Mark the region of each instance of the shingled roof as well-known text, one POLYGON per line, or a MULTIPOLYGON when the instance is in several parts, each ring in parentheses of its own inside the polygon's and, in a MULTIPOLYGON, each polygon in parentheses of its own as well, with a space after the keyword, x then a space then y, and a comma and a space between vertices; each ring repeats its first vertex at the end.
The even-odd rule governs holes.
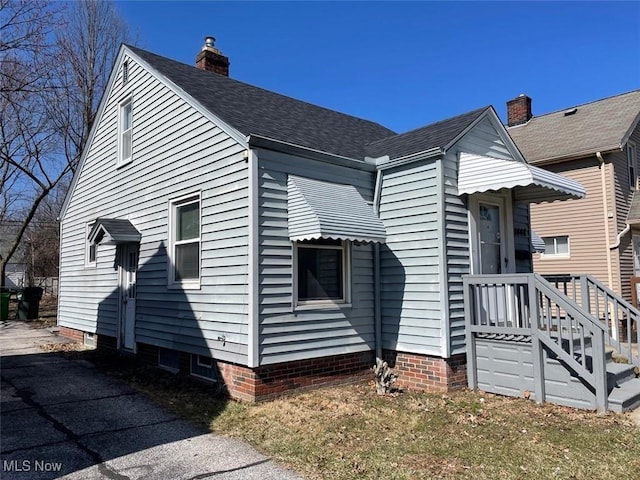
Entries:
POLYGON ((408 132, 372 142, 366 147, 370 157, 389 155, 390 159, 399 158, 403 156, 436 148, 444 149, 482 114, 491 107, 487 106, 476 110, 431 124, 408 132))
POLYGON ((350 158, 362 159, 366 156, 365 145, 376 140, 395 135, 393 131, 379 124, 321 107, 244 83, 236 80, 175 61, 132 46, 126 47, 146 62, 159 73, 178 86, 204 107, 245 136, 256 135, 350 158))
POLYGON ((524 124, 508 128, 508 132, 527 160, 534 164, 568 158, 592 155, 596 152, 605 152, 622 148, 624 142, 640 118, 640 90, 634 91, 532 118, 524 124))

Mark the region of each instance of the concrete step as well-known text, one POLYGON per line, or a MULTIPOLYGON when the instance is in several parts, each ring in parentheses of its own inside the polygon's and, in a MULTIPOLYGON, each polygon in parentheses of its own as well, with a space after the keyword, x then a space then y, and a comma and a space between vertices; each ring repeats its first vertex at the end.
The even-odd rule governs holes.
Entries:
POLYGON ((635 378, 625 382, 614 388, 612 390, 608 397, 609 406, 609 410, 620 413, 636 409, 640 407, 640 378, 635 378))

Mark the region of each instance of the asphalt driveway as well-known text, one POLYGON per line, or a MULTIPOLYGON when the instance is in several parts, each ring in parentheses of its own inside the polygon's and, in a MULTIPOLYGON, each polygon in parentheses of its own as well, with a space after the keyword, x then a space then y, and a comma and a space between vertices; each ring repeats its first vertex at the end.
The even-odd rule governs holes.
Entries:
POLYGON ((300 478, 294 473, 280 467, 245 443, 208 433, 180 419, 122 383, 97 372, 90 363, 80 360, 72 361, 44 351, 40 345, 67 341, 43 329, 32 328, 28 323, 9 321, 0 323, 0 479, 117 479, 274 479, 283 480, 300 478))

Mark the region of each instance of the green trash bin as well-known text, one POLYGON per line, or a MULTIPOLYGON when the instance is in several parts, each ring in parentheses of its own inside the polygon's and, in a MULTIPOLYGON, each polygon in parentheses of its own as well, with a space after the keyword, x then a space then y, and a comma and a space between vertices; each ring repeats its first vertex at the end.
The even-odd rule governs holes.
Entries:
POLYGON ((0 292, 0 321, 4 321, 8 319, 9 307, 11 292, 0 292))
POLYGON ((43 289, 39 287, 26 287, 19 296, 18 311, 18 320, 30 320, 37 319, 39 314, 39 303, 43 293, 43 289))

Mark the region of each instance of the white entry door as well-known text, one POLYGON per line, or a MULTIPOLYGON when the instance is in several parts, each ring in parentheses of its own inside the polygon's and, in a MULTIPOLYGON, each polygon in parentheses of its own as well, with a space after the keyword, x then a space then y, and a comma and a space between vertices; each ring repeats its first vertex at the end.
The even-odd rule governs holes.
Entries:
MULTIPOLYGON (((508 196, 487 194, 473 196, 469 201, 470 217, 470 228, 472 267, 472 274, 498 275, 513 272, 515 267, 512 232, 511 210, 508 196)), ((494 285, 486 289, 481 290, 479 300, 481 307, 481 323, 504 326, 510 326, 510 320, 513 316, 510 299, 514 293, 511 286, 494 285)))
POLYGON ((123 244, 121 247, 120 284, 120 306, 119 347, 126 350, 135 351, 135 324, 136 302, 136 283, 138 260, 138 252, 139 248, 137 244, 123 244))

